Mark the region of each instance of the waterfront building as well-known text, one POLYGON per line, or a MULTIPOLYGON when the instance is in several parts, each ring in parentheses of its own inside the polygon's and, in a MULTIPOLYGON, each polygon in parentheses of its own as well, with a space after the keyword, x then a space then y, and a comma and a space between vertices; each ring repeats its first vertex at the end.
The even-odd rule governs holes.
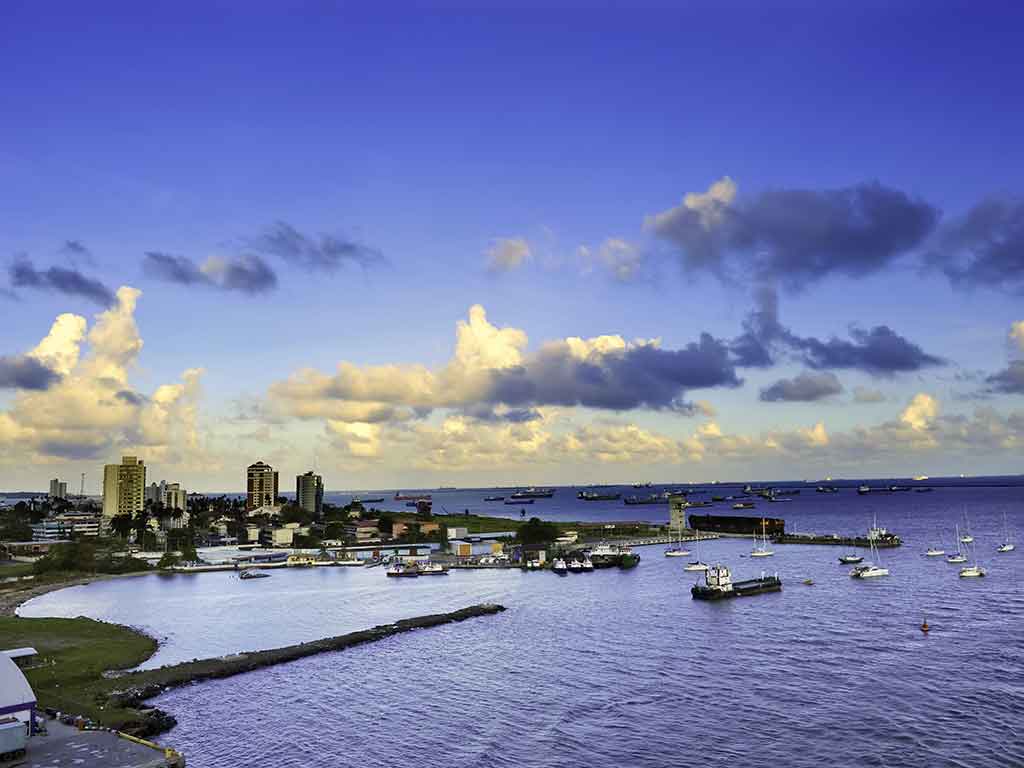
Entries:
POLYGON ((107 464, 104 469, 104 487, 103 516, 108 519, 118 514, 133 514, 144 510, 146 470, 143 460, 133 456, 123 456, 120 464, 107 464))
POLYGON ((322 511, 324 487, 321 476, 310 471, 296 477, 296 502, 299 507, 317 517, 321 516, 322 511))
POLYGON ((262 528, 260 540, 264 545, 274 547, 288 547, 292 546, 295 532, 294 528, 287 527, 273 528, 268 527, 263 529, 262 528))
POLYGON ((469 534, 468 527, 452 526, 448 528, 448 533, 447 535, 448 539, 465 539, 469 534))
POLYGON ((380 537, 379 525, 378 520, 361 520, 351 521, 345 524, 345 532, 350 537, 356 539, 357 543, 363 543, 373 540, 378 540, 380 537))
POLYGON ((49 488, 49 499, 60 499, 62 500, 67 498, 67 483, 55 478, 50 481, 49 488))
POLYGON ((278 496, 278 473, 269 465, 261 461, 258 461, 247 468, 247 493, 246 510, 252 510, 262 506, 275 504, 278 496))

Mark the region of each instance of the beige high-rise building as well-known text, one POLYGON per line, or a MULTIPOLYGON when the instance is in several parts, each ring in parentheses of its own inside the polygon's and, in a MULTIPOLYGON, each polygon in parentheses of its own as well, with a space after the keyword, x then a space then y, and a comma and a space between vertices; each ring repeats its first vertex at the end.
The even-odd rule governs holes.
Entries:
POLYGON ((278 474, 269 464, 259 461, 247 467, 247 496, 246 509, 251 510, 262 506, 275 504, 278 494, 278 474))
POLYGON ((121 514, 132 514, 144 510, 146 469, 143 461, 134 456, 123 456, 120 464, 107 464, 104 469, 104 486, 103 515, 108 518, 121 514))
POLYGON ((166 484, 162 501, 166 509, 179 509, 183 511, 187 511, 187 491, 178 483, 170 483, 166 484))
POLYGON ((311 471, 296 477, 296 503, 300 508, 317 516, 321 515, 324 489, 322 477, 311 471))

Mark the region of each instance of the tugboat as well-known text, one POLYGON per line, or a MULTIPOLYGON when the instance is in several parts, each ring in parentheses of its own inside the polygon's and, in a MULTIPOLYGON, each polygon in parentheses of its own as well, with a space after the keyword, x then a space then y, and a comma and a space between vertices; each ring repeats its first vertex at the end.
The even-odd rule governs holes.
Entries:
POLYGON ((632 549, 624 546, 621 550, 621 556, 619 564, 619 567, 623 569, 629 569, 635 567, 640 562, 640 556, 632 551, 632 549))
POLYGON ((694 584, 691 590, 691 594, 694 599, 707 600, 716 600, 755 595, 764 593, 781 591, 782 587, 781 581, 777 575, 768 576, 764 574, 759 578, 733 583, 728 567, 717 564, 708 568, 705 574, 705 584, 694 584))
POLYGON ((408 565, 400 561, 397 561, 385 570, 388 577, 419 577, 419 570, 416 566, 408 565))

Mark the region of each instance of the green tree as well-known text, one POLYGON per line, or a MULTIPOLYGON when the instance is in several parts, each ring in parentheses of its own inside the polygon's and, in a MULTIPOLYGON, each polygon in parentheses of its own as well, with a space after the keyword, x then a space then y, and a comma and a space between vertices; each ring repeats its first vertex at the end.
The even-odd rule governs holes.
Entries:
POLYGON ((516 540, 521 544, 546 544, 554 541, 559 535, 558 527, 553 523, 543 521, 536 517, 532 517, 516 531, 516 540))

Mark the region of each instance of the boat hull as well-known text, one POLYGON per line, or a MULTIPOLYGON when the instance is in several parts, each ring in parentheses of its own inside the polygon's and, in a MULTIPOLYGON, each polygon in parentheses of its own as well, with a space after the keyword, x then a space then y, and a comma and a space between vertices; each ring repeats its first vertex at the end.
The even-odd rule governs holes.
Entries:
POLYGON ((711 601, 756 595, 782 591, 782 582, 777 576, 767 576, 759 578, 734 583, 731 590, 716 589, 702 585, 694 585, 691 590, 691 594, 694 599, 711 601))

